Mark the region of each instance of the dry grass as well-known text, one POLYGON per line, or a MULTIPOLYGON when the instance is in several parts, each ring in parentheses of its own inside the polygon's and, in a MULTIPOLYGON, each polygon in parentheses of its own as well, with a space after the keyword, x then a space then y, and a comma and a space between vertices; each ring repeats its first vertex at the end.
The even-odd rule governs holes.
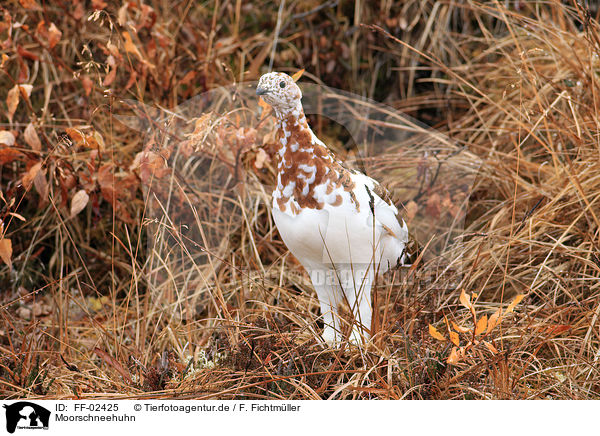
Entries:
MULTIPOLYGON (((598 132, 600 29, 595 12, 557 2, 510 2, 467 2, 415 1, 372 5, 344 2, 288 4, 279 12, 279 3, 149 1, 146 6, 96 1, 97 11, 81 0, 46 2, 43 8, 26 9, 15 0, 3 10, 3 90, 22 82, 34 86, 28 100, 22 96, 13 118, 2 128, 16 135, 15 146, 0 146, 3 238, 12 242, 12 264, 0 267, 0 388, 3 398, 27 398, 426 399, 596 399, 600 393, 598 317, 600 313, 600 146, 598 132), (115 120, 116 113, 131 113, 120 101, 129 98, 169 109, 216 86, 255 79, 269 66, 286 71, 307 68, 304 78, 383 101, 444 132, 469 155, 482 159, 460 244, 434 246, 420 239, 426 255, 412 268, 381 280, 375 294, 375 338, 366 348, 325 349, 319 342, 318 302, 306 275, 283 245, 269 216, 272 167, 255 168, 262 145, 269 152, 269 122, 261 122, 240 102, 219 121, 209 114, 186 131, 179 120, 171 120, 167 133, 155 124, 145 136, 115 120), (460 333, 460 346, 468 346, 464 356, 450 365, 452 344, 432 338, 429 323, 448 338, 447 324, 473 328, 473 314, 459 303, 460 288, 475 294, 474 310, 479 320, 506 306, 519 293, 527 296, 496 328, 475 338, 472 332, 460 333), (461 259, 465 272, 458 286, 422 279, 438 259, 461 259), (80 212, 71 216, 73 197, 83 190, 90 197, 80 212), (39 146, 25 130, 30 122, 40 140, 39 146), (62 32, 57 39, 49 23, 62 32)), ((448 210, 430 199, 441 192, 432 186, 417 198, 398 181, 404 144, 380 152, 371 148, 363 162, 407 204, 413 199, 417 215, 411 229, 448 216, 448 210)), ((318 115, 310 118, 318 133, 354 162, 347 132, 318 115)), ((196 100, 195 115, 214 108, 196 100)))

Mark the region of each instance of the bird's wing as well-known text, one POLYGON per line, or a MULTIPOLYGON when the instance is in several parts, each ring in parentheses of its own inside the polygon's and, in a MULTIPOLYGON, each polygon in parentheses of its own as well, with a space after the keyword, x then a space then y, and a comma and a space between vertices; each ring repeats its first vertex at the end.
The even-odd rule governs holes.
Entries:
POLYGON ((353 177, 358 186, 363 186, 369 198, 369 205, 377 223, 383 227, 387 233, 401 242, 408 243, 408 229, 404 221, 401 217, 397 208, 392 201, 389 192, 375 180, 357 171, 353 173, 353 177))

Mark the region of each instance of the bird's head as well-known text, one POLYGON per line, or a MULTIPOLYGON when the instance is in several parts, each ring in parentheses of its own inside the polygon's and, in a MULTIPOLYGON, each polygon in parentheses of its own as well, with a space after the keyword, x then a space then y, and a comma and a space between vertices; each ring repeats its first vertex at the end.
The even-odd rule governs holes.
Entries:
POLYGON ((301 110, 301 105, 300 101, 302 97, 302 93, 299 87, 297 86, 292 77, 284 73, 277 72, 273 72, 261 76, 256 90, 256 94, 262 97, 265 102, 272 106, 278 117, 284 117, 292 113, 296 110, 301 110))

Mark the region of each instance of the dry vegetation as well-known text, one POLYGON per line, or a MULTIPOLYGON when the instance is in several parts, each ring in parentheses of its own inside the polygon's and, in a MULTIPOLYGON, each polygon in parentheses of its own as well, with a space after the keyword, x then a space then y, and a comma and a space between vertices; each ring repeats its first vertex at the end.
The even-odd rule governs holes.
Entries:
MULTIPOLYGON (((11 0, 0 7, 1 71, 0 189, 0 390, 2 398, 395 399, 591 399, 600 397, 600 137, 600 29, 597 12, 573 2, 459 2, 430 0, 395 2, 270 2, 213 1, 11 0), (457 287, 438 282, 383 280, 376 293, 375 339, 366 348, 325 349, 319 342, 318 303, 306 276, 281 242, 268 214, 271 177, 268 120, 232 112, 219 124, 197 103, 192 135, 176 134, 178 127, 143 135, 116 120, 116 114, 132 112, 121 100, 134 100, 169 109, 218 86, 257 79, 269 67, 289 72, 306 68, 302 82, 314 81, 382 101, 436 128, 483 161, 469 205, 463 242, 442 255, 463 260, 466 273, 457 287)), ((310 116, 317 133, 344 153, 347 133, 320 116, 310 116)), ((430 191, 413 200, 412 210, 440 217, 450 206, 430 191)), ((372 157, 384 182, 394 187, 393 154, 372 157)), ((406 274, 419 278, 435 260, 424 256, 406 274)))

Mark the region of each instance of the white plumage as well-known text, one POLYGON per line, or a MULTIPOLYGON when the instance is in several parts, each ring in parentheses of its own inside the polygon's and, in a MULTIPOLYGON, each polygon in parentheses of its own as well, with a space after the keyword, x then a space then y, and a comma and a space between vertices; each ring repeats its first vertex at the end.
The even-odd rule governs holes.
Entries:
POLYGON ((398 215, 398 210, 388 198, 387 194, 376 181, 357 171, 346 169, 314 134, 308 125, 301 106, 301 91, 290 76, 282 73, 270 73, 261 77, 256 91, 273 108, 278 121, 278 185, 273 194, 273 219, 285 244, 308 272, 318 296, 324 323, 323 339, 330 344, 338 343, 342 337, 339 310, 341 304, 347 301, 355 318, 350 338, 351 342, 358 343, 370 336, 372 312, 371 288, 376 274, 384 272, 395 265, 404 263, 408 232, 406 225, 398 215))

